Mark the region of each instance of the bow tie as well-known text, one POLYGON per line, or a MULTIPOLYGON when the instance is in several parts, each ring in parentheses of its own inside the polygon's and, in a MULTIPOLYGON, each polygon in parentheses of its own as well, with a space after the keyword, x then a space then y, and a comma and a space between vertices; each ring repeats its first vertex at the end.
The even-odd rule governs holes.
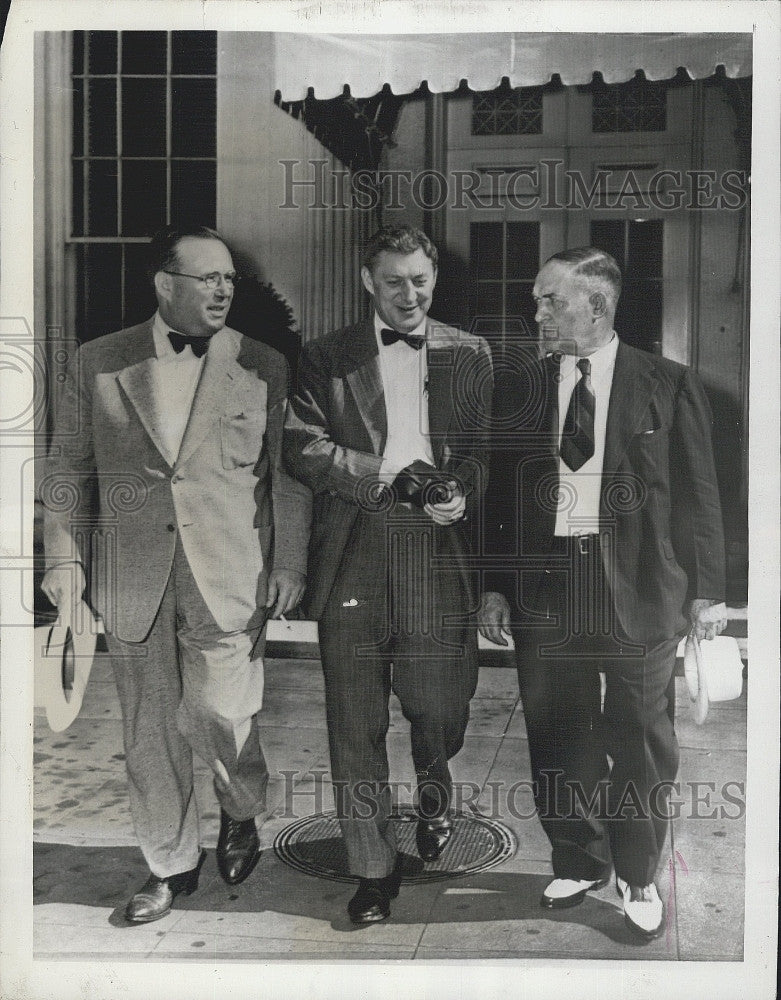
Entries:
POLYGON ((200 337, 183 335, 171 330, 168 335, 173 350, 179 355, 184 349, 189 344, 196 358, 200 358, 204 356, 208 349, 211 337, 207 336, 200 337))
POLYGON ((425 342, 425 336, 413 336, 399 332, 395 330, 387 328, 383 328, 380 332, 383 345, 389 346, 401 340, 414 350, 419 350, 425 342))

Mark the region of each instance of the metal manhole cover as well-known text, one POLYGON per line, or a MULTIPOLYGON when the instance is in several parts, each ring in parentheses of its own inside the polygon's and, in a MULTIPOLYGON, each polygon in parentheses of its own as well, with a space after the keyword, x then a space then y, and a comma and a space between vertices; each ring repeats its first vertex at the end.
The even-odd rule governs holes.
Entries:
MULTIPOLYGON (((392 813, 390 820, 395 825, 398 850, 401 856, 403 879, 409 883, 420 883, 480 872, 496 866, 513 856, 517 848, 517 843, 511 831, 496 821, 476 815, 455 814, 453 834, 438 861, 425 863, 419 858, 415 843, 417 816, 411 809, 392 813)), ((347 858, 337 818, 334 813, 319 813, 296 822, 280 831, 273 844, 276 855, 289 866, 306 873, 342 882, 357 882, 358 878, 349 874, 347 858)))

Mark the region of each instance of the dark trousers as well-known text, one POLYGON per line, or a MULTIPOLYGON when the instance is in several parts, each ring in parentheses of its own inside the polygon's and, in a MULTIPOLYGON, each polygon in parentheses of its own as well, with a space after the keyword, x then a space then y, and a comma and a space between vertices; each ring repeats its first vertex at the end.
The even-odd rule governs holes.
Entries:
POLYGON ((389 720, 389 695, 392 688, 411 727, 411 750, 417 777, 419 812, 434 816, 445 815, 450 804, 452 784, 448 761, 461 749, 477 678, 476 630, 468 623, 469 604, 462 576, 445 533, 458 529, 435 526, 427 516, 398 506, 390 513, 361 513, 357 518, 319 627, 320 648, 325 678, 327 718, 335 800, 352 874, 364 877, 381 877, 392 872, 396 858, 396 842, 389 821, 392 801, 386 743, 389 720))
POLYGON ((647 647, 632 641, 617 624, 597 545, 585 545, 583 553, 575 543, 565 547, 568 567, 541 574, 531 604, 541 616, 536 624, 513 630, 520 688, 528 735, 537 810, 551 844, 554 875, 561 878, 596 879, 609 875, 612 861, 617 875, 633 885, 647 885, 653 880, 667 834, 667 786, 676 776, 679 757, 674 725, 674 664, 678 637, 665 638, 647 647), (603 709, 600 704, 600 671, 605 673, 606 687, 603 709))

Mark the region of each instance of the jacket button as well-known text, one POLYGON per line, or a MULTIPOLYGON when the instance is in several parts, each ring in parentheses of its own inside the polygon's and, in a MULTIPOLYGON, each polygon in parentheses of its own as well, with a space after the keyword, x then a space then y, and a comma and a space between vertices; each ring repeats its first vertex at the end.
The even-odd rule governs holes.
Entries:
POLYGON ((176 529, 174 524, 170 523, 167 526, 167 530, 170 532, 174 532, 176 529))

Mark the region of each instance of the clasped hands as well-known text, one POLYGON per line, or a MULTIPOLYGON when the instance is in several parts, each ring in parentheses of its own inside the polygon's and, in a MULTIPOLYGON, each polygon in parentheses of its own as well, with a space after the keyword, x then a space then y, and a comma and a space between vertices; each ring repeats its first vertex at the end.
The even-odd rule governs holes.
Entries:
POLYGON ((410 503, 420 508, 438 525, 445 526, 455 523, 464 517, 466 506, 466 495, 463 488, 455 478, 448 474, 442 472, 423 460, 416 460, 401 470, 392 481, 391 487, 397 500, 410 503))

